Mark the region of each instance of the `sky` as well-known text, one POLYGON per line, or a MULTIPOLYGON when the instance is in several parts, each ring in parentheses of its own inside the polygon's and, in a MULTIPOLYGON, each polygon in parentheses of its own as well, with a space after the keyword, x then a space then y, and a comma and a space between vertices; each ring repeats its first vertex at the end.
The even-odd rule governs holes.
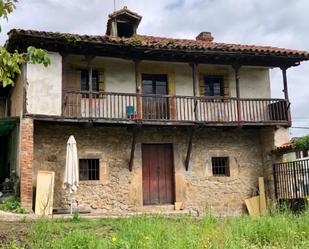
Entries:
MULTIPOLYGON (((143 19, 138 30, 138 34, 182 38, 194 38, 202 31, 211 31, 216 42, 266 45, 309 51, 309 22, 308 18, 309 0, 181 0, 157 0, 153 1, 141 0, 115 0, 117 9, 126 6, 133 11, 142 15, 143 19)), ((0 35, 0 43, 4 43, 7 38, 6 33, 13 28, 34 29, 48 31, 101 35, 105 34, 108 13, 114 11, 114 0, 20 0, 17 4, 17 9, 9 17, 9 22, 1 21, 2 31, 0 35)), ((301 136, 309 133, 309 62, 303 62, 299 67, 289 68, 288 73, 289 92, 292 111, 293 127, 308 127, 308 129, 291 129, 290 136, 301 136)), ((272 97, 283 98, 282 87, 282 77, 280 69, 271 69, 271 81, 272 97)))

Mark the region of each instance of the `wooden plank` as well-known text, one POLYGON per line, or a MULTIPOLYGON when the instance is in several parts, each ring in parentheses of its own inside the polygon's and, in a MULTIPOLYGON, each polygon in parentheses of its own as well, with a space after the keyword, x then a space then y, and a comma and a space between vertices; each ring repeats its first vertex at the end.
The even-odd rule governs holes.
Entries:
POLYGON ((266 213, 267 211, 266 202, 265 187, 264 183, 264 179, 263 177, 259 177, 258 181, 259 189, 259 194, 260 198, 259 200, 260 212, 262 215, 266 213))
POLYGON ((38 215, 43 216, 50 215, 52 214, 53 206, 54 181, 55 173, 51 171, 38 171, 37 178, 36 197, 35 210, 35 214, 38 215))
POLYGON ((256 196, 245 200, 246 205, 249 213, 249 215, 254 216, 259 216, 260 214, 260 210, 259 206, 260 198, 259 196, 256 196))

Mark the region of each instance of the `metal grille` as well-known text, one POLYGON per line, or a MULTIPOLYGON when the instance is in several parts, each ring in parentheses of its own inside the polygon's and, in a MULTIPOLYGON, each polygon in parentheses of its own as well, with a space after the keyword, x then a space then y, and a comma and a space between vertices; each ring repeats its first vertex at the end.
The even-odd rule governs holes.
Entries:
POLYGON ((99 180, 99 159, 80 159, 79 162, 79 177, 81 181, 86 180, 99 180))
POLYGON ((300 199, 309 197, 309 159, 305 160, 299 160, 291 162, 275 164, 274 163, 273 170, 275 189, 275 194, 277 199, 300 199))
POLYGON ((229 158, 227 157, 213 157, 212 160, 212 171, 214 176, 228 176, 230 175, 229 168, 229 158))

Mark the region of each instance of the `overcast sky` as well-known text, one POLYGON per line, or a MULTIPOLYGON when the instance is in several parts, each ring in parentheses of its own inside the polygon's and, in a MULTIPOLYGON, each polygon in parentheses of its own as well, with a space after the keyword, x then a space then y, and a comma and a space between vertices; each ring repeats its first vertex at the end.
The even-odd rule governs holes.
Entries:
MULTIPOLYGON (((184 38, 194 38, 202 31, 211 31, 217 42, 269 45, 309 51, 309 0, 157 0, 153 1, 141 0, 116 0, 117 9, 124 6, 144 16, 138 31, 140 34, 184 38)), ((3 32, 1 33, 0 42, 3 43, 7 38, 6 33, 12 28, 35 29, 39 30, 101 35, 106 33, 107 14, 113 11, 113 0, 20 0, 15 11, 9 18, 8 23, 2 21, 3 32)), ((309 62, 304 62, 299 67, 288 69, 288 75, 290 99, 292 103, 293 126, 304 126, 309 127, 309 62)), ((272 97, 283 97, 282 90, 282 80, 281 71, 274 68, 271 72, 272 97)), ((299 129, 292 129, 292 136, 307 134, 309 130, 299 129)))

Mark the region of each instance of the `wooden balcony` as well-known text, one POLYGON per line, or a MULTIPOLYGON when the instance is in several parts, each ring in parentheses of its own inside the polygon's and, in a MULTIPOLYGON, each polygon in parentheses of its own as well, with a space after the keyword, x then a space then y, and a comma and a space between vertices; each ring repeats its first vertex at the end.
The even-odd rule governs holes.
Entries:
POLYGON ((252 125, 260 126, 263 125, 281 125, 288 126, 290 123, 289 102, 283 99, 267 99, 255 98, 257 99, 241 98, 207 97, 147 95, 124 93, 96 92, 91 93, 87 92, 64 90, 63 113, 63 117, 73 119, 88 119, 107 122, 137 123, 146 124, 174 124, 176 125, 197 124, 213 126, 252 125))

